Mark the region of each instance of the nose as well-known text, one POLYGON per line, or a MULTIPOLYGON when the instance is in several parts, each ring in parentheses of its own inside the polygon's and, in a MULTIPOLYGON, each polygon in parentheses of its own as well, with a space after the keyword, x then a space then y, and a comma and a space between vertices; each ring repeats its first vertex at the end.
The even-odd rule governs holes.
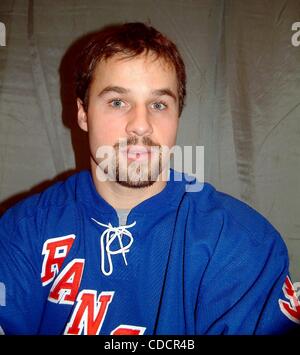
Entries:
POLYGON ((150 119, 150 114, 145 106, 141 105, 133 108, 130 113, 130 116, 127 123, 126 127, 126 131, 128 135, 145 136, 150 136, 153 131, 153 130, 150 119))

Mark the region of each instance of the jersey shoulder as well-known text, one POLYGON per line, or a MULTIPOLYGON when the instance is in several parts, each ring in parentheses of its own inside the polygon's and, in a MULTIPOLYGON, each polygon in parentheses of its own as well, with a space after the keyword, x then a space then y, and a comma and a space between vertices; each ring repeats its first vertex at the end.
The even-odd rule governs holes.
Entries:
POLYGON ((78 180, 88 173, 86 172, 79 172, 81 173, 76 173, 71 176, 64 181, 60 181, 55 183, 41 192, 35 194, 20 201, 10 208, 1 216, 0 220, 4 221, 7 220, 14 224, 18 224, 21 220, 25 219, 29 219, 50 208, 53 210, 58 210, 66 205, 66 204, 74 202, 76 198, 76 187, 78 180))
POLYGON ((262 214, 246 203, 233 196, 217 190, 214 186, 207 182, 203 184, 203 188, 201 191, 194 193, 189 193, 189 198, 195 206, 195 209, 201 214, 212 214, 217 213, 222 216, 222 223, 226 223, 226 227, 232 234, 237 233, 250 237, 255 244, 276 243, 282 247, 286 252, 286 247, 280 234, 274 226, 262 214))

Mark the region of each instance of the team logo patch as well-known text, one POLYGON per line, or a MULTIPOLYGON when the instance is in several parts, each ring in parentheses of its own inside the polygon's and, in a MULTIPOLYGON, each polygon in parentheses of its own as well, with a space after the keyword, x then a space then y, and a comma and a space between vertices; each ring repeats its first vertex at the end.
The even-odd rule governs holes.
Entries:
POLYGON ((282 289, 285 296, 288 300, 288 301, 283 300, 279 299, 279 305, 281 310, 285 316, 286 316, 292 321, 298 324, 300 324, 300 299, 299 301, 300 293, 300 282, 297 282, 293 284, 288 276, 286 278, 282 289))

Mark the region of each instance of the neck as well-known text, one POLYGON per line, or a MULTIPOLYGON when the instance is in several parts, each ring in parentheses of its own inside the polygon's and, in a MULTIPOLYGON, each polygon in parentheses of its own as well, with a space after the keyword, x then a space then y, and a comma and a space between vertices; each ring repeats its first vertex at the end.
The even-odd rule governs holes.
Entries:
POLYGON ((161 176, 159 176, 158 180, 148 187, 140 188, 132 188, 123 186, 118 183, 114 181, 98 181, 96 174, 96 170, 97 166, 92 159, 91 168, 93 181, 97 191, 101 196, 107 202, 115 209, 131 209, 139 204, 145 200, 159 193, 163 190, 166 185, 166 181, 162 181, 161 176))

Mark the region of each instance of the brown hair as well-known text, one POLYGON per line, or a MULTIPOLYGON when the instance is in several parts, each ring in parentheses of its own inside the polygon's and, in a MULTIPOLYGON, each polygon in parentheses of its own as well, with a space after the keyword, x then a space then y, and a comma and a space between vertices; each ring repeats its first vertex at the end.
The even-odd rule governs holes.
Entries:
POLYGON ((175 44, 154 28, 143 23, 135 22, 137 23, 126 23, 122 25, 112 26, 105 29, 95 34, 87 45, 80 54, 77 61, 76 84, 76 91, 77 97, 81 99, 86 110, 88 106, 89 89, 96 65, 102 60, 105 60, 117 54, 121 54, 127 57, 134 57, 144 53, 150 52, 155 54, 157 58, 163 58, 166 62, 174 67, 176 73, 178 85, 179 107, 179 115, 181 114, 184 104, 186 92, 186 79, 185 66, 181 56, 175 44))

